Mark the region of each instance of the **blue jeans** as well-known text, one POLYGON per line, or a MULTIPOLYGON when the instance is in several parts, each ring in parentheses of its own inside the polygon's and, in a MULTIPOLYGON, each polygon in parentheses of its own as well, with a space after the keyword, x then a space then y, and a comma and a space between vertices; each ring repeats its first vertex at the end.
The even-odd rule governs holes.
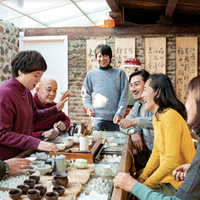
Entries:
POLYGON ((93 120, 92 121, 92 126, 95 128, 93 129, 98 131, 100 130, 105 131, 103 130, 112 131, 119 131, 119 126, 118 124, 114 124, 113 121, 108 121, 95 119, 93 120))

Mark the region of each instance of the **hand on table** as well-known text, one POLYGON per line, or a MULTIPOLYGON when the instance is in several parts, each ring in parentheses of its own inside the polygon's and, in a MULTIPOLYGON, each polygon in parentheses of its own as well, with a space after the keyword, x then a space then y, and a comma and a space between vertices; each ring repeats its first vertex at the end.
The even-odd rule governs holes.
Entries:
POLYGON ((132 119, 123 119, 118 123, 121 128, 126 129, 127 129, 131 127, 135 127, 136 125, 136 119, 134 118, 132 119))
POLYGON ((121 116, 117 115, 115 115, 113 119, 113 122, 116 124, 118 124, 121 120, 122 119, 121 116))
POLYGON ((186 175, 186 173, 188 169, 191 165, 192 164, 185 164, 177 168, 172 172, 173 176, 174 179, 178 181, 181 181, 185 179, 186 175))
POLYGON ((29 172, 23 169, 33 169, 32 165, 31 167, 30 165, 31 161, 26 159, 16 158, 12 158, 4 161, 9 165, 10 169, 10 171, 9 175, 17 174, 18 173, 29 174, 29 172))
POLYGON ((67 130, 66 129, 66 128, 65 124, 61 121, 60 121, 56 123, 55 122, 54 126, 61 131, 67 130))
POLYGON ((131 193, 131 189, 138 181, 131 176, 130 174, 124 173, 118 173, 116 177, 113 180, 115 188, 116 187, 118 187, 130 193, 131 193))
POLYGON ((87 109, 87 113, 90 117, 94 117, 95 115, 95 113, 92 107, 93 106, 89 106, 87 109))
POLYGON ((59 135, 59 131, 58 131, 54 129, 49 129, 51 130, 45 131, 43 133, 45 138, 49 138, 53 139, 57 137, 59 135))
POLYGON ((38 150, 41 150, 51 152, 49 151, 57 152, 59 150, 55 144, 47 142, 41 141, 38 146, 38 150))
POLYGON ((56 106, 58 111, 62 110, 64 106, 66 101, 68 101, 68 98, 70 94, 67 90, 61 97, 58 101, 58 102, 56 106))
POLYGON ((143 151, 143 145, 144 145, 141 137, 138 132, 135 132, 135 133, 131 135, 132 145, 133 143, 133 149, 134 149, 139 152, 143 151))

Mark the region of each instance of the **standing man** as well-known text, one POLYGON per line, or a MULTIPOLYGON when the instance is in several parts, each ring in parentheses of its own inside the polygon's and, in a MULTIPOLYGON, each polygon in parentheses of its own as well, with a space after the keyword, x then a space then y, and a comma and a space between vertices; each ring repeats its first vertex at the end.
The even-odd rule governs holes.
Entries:
POLYGON ((136 101, 130 112, 126 117, 126 118, 121 120, 119 123, 121 131, 126 133, 130 135, 132 140, 133 146, 133 148, 137 151, 137 155, 135 157, 135 163, 136 171, 137 171, 145 167, 150 155, 153 148, 154 136, 154 134, 152 122, 153 113, 149 111, 146 111, 143 102, 142 98, 142 94, 144 89, 145 82, 146 82, 150 74, 146 71, 144 70, 139 70, 141 71, 136 71, 131 74, 129 80, 130 86, 130 90, 134 97, 136 101))
POLYGON ((126 108, 128 100, 128 83, 127 78, 125 72, 121 69, 115 68, 110 65, 112 57, 112 51, 109 45, 101 44, 96 47, 95 52, 95 56, 99 64, 99 68, 94 70, 89 71, 87 75, 83 84, 81 95, 88 114, 92 117, 92 125, 95 131, 96 130, 119 131, 119 127, 117 123, 121 120, 126 108))
MULTIPOLYGON (((38 138, 52 138, 52 139, 58 136, 59 134, 59 130, 61 131, 65 131, 69 128, 70 124, 70 120, 68 116, 62 111, 60 111, 60 113, 54 117, 44 122, 37 124, 36 123, 33 127, 33 131, 32 136, 38 138)), ((43 109, 51 107, 57 104, 53 102, 56 96, 57 92, 57 81, 49 77, 42 77, 39 83, 38 87, 36 87, 36 92, 34 96, 34 100, 38 109, 43 109)))

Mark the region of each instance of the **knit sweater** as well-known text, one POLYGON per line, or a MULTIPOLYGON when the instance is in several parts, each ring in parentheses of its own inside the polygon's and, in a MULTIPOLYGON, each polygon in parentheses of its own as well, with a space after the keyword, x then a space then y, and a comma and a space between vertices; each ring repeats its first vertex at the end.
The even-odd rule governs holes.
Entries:
POLYGON ((83 102, 85 107, 87 108, 92 105, 95 115, 94 119, 99 119, 109 121, 113 121, 114 115, 118 115, 122 117, 126 109, 127 104, 128 100, 128 83, 127 78, 125 72, 121 69, 116 68, 112 67, 112 68, 105 70, 97 69, 89 71, 84 81, 81 93, 83 102))
MULTIPOLYGON (((61 121, 65 124, 66 128, 64 131, 65 131, 69 128, 70 124, 70 120, 68 116, 62 111, 60 111, 60 113, 54 117, 51 118, 47 121, 36 124, 34 124, 33 129, 32 137, 40 138, 42 132, 52 129, 54 124, 60 121, 61 121)), ((44 110, 43 109, 52 107, 56 105, 55 101, 49 104, 45 104, 41 103, 38 97, 37 93, 35 93, 34 97, 34 101, 38 109, 44 110)))
POLYGON ((138 197, 141 200, 182 200, 177 197, 175 196, 167 196, 163 194, 158 193, 154 190, 150 189, 144 185, 138 182, 132 187, 131 192, 131 193, 138 197))
POLYGON ((193 158, 195 154, 195 149, 191 137, 189 129, 186 122, 178 112, 170 108, 163 110, 159 120, 156 119, 155 115, 153 116, 154 138, 154 147, 150 158, 143 172, 143 173, 139 176, 145 180, 144 184, 150 188, 155 188, 160 182, 165 183, 170 183, 173 187, 177 189, 181 185, 182 181, 177 182, 177 181, 173 179, 172 172, 174 169, 186 163, 191 163, 193 158), (154 173, 151 175, 152 171, 154 173))
POLYGON ((13 157, 21 152, 26 149, 37 149, 38 146, 41 140, 38 139, 31 136, 33 129, 33 124, 41 122, 46 120, 59 113, 57 110, 56 106, 43 110, 38 110, 33 100, 31 92, 27 89, 16 79, 13 77, 0 85, 0 146, 0 160, 4 160, 13 157))

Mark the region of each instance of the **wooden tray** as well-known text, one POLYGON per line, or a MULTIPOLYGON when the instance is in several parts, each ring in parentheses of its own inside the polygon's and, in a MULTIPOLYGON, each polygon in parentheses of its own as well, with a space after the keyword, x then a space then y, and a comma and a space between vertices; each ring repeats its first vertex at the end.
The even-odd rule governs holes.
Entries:
POLYGON ((54 155, 60 153, 58 154, 62 154, 65 155, 67 160, 80 158, 85 159, 89 162, 87 163, 93 163, 94 156, 95 156, 97 152, 100 148, 101 146, 101 142, 102 144, 101 140, 93 140, 92 144, 89 148, 89 151, 80 151, 79 148, 79 144, 74 144, 69 148, 73 150, 72 151, 68 149, 61 151, 57 152, 59 153, 50 152, 49 154, 50 158, 54 155), (76 147, 76 152, 75 150, 76 147))

